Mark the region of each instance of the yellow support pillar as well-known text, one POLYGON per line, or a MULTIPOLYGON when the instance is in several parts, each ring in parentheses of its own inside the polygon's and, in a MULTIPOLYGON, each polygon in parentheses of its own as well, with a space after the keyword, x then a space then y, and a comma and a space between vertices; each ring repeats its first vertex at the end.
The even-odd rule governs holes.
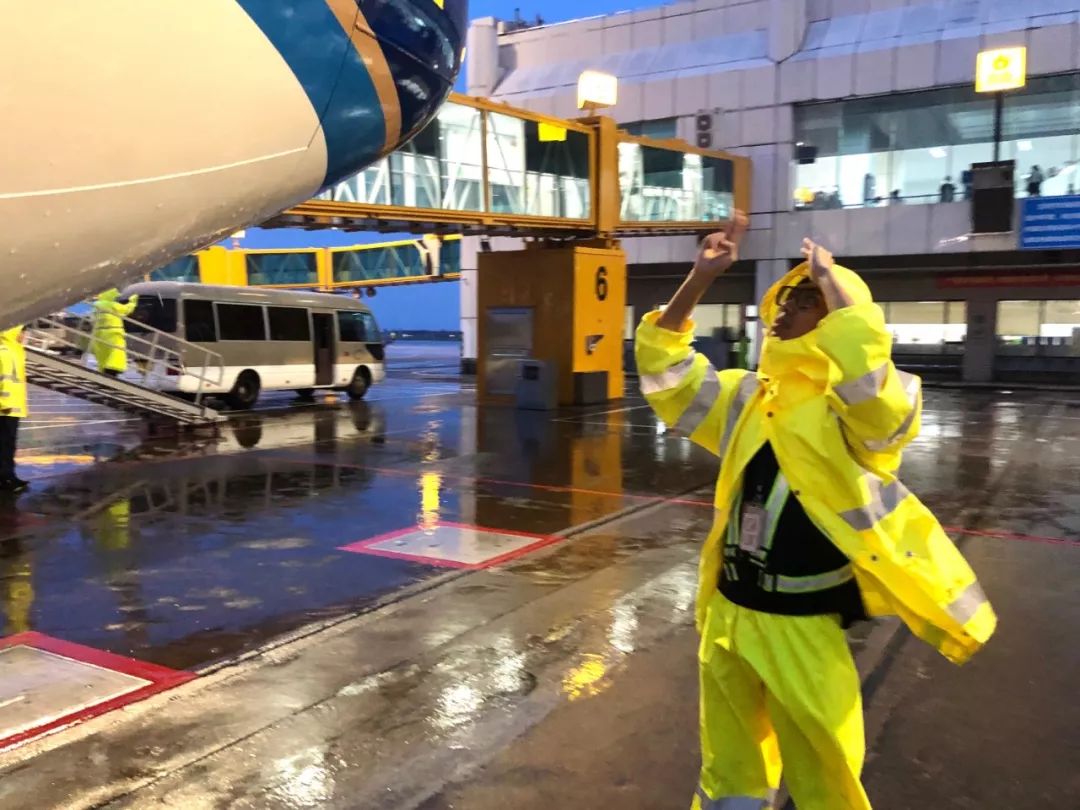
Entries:
POLYGON ((621 219, 621 193, 619 177, 618 130, 615 120, 604 115, 585 120, 594 130, 594 154, 592 158, 592 179, 591 190, 595 208, 593 214, 597 234, 603 237, 614 233, 621 219))
POLYGON ((201 283, 208 284, 231 286, 247 286, 248 280, 246 262, 246 252, 242 250, 229 250, 220 246, 213 246, 198 253, 200 279, 201 283))
POLYGON ((607 372, 606 400, 622 398, 624 385, 623 356, 623 335, 626 293, 626 256, 617 243, 603 242, 567 247, 540 244, 521 251, 478 254, 478 390, 481 401, 511 401, 519 360, 528 357, 544 361, 555 368, 559 405, 581 403, 592 372, 607 372))
POLYGON ((333 257, 329 248, 317 248, 316 253, 317 285, 320 290, 328 291, 332 290, 334 285, 333 270, 333 257))

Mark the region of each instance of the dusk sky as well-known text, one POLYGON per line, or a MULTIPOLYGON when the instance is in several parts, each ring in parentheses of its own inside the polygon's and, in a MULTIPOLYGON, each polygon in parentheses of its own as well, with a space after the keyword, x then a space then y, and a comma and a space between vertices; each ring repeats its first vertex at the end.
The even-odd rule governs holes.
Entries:
MULTIPOLYGON (((365 300, 373 309, 383 328, 396 330, 413 329, 457 330, 459 326, 459 284, 455 282, 380 288, 375 298, 365 300)), ((506 20, 513 19, 516 7, 525 20, 533 20, 538 13, 548 23, 651 7, 661 4, 652 0, 547 0, 530 4, 522 0, 472 0, 469 5, 470 18, 492 16, 506 20)), ((291 229, 267 230, 252 228, 247 230, 242 246, 252 248, 278 248, 345 245, 393 240, 407 237, 390 234, 347 233, 328 231, 322 233, 291 229)), ((456 87, 460 91, 464 90, 464 70, 456 87)))

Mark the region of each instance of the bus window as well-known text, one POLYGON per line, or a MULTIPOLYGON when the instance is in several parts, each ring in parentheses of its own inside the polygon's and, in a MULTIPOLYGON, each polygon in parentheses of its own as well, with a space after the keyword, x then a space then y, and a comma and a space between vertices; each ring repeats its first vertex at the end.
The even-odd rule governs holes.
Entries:
MULTIPOLYGON (((175 333, 177 326, 177 303, 175 299, 147 295, 139 297, 136 307, 129 319, 169 334, 175 333)), ((148 331, 129 321, 125 326, 126 331, 137 333, 148 331)))
POLYGON ((217 337, 212 302, 203 300, 189 300, 184 301, 184 320, 186 333, 185 337, 188 342, 217 342, 217 337))
POLYGON ((236 341, 266 341, 264 310, 263 306, 239 304, 225 304, 216 304, 220 329, 220 339, 236 341))
POLYGON ((270 337, 271 341, 310 341, 310 327, 307 309, 288 307, 268 307, 270 337))

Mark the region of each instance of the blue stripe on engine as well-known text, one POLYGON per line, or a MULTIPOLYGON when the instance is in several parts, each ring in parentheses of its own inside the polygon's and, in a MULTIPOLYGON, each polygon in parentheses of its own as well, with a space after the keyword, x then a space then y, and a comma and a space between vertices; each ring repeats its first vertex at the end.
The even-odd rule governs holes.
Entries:
POLYGON ((433 0, 359 0, 367 21, 378 40, 395 84, 401 109, 402 135, 405 140, 416 134, 438 112, 451 88, 458 69, 461 41, 451 21, 433 0))
POLYGON ((304 89, 323 126, 328 162, 323 188, 352 175, 376 160, 380 155, 386 136, 384 115, 374 84, 365 65, 325 0, 236 0, 259 27, 285 60, 304 89))

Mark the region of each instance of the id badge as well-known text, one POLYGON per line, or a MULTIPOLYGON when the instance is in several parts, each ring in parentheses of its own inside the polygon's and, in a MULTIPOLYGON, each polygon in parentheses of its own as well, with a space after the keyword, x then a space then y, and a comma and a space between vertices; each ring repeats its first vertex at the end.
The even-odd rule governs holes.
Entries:
POLYGON ((766 518, 767 513, 761 505, 753 504, 744 504, 741 513, 739 548, 752 554, 759 552, 761 547, 765 530, 766 518))

